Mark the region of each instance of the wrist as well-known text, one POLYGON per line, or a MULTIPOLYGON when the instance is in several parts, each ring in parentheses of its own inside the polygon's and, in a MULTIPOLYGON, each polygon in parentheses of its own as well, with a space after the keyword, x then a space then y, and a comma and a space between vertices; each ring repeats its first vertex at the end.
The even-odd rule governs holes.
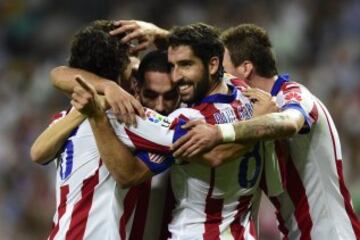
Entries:
POLYGON ((226 143, 230 142, 234 142, 235 140, 236 135, 234 127, 232 123, 227 123, 229 124, 221 124, 217 125, 222 142, 226 143))

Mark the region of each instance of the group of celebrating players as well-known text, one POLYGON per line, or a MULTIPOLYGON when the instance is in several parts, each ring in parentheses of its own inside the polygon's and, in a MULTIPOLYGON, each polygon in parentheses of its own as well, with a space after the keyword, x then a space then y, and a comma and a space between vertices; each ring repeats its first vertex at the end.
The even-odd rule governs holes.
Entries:
POLYGON ((56 211, 53 218, 53 225, 48 239, 150 239, 196 240, 257 239, 257 215, 262 195, 267 196, 275 206, 279 229, 284 239, 330 239, 343 240, 360 239, 360 224, 351 204, 351 198, 344 182, 340 141, 333 121, 326 107, 304 86, 291 80, 288 74, 279 74, 269 38, 265 30, 253 24, 242 24, 220 33, 215 27, 201 23, 173 27, 170 31, 143 21, 117 21, 97 20, 75 33, 71 46, 68 66, 57 67, 51 71, 52 84, 59 90, 71 97, 71 108, 56 115, 53 122, 36 140, 31 149, 31 158, 35 163, 46 164, 56 160, 56 211), (146 49, 148 53, 140 60, 130 55, 146 49))

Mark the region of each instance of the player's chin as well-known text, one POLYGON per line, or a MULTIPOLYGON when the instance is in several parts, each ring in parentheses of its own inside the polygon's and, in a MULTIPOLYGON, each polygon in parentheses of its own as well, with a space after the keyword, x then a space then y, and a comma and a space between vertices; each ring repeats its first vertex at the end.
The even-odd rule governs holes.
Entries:
POLYGON ((180 95, 182 103, 183 102, 189 104, 194 102, 194 95, 192 94, 183 94, 185 95, 180 95))

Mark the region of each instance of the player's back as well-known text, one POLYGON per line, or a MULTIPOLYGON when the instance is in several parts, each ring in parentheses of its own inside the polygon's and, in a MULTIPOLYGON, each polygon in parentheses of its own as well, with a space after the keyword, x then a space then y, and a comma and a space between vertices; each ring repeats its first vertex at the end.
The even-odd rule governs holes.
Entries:
POLYGON ((277 198, 271 199, 279 211, 278 217, 281 231, 290 239, 360 239, 360 225, 352 208, 350 196, 344 182, 342 166, 342 155, 339 137, 334 123, 326 107, 302 85, 292 82, 288 82, 288 78, 280 76, 274 87, 278 86, 278 91, 273 92, 279 105, 284 108, 294 107, 302 111, 306 120, 304 128, 296 135, 288 140, 277 143, 277 151, 279 158, 285 160, 285 167, 286 191, 277 198))
MULTIPOLYGON (((263 168, 263 155, 264 149, 262 144, 258 144, 251 150, 249 154, 229 162, 217 168, 212 168, 193 163, 178 165, 174 165, 171 170, 171 178, 174 193, 177 203, 169 229, 172 235, 170 239, 253 239, 256 235, 253 223, 253 214, 252 210, 256 211, 257 206, 260 196, 258 188, 261 172, 263 168)), ((250 103, 239 91, 232 88, 233 95, 213 95, 205 99, 191 109, 178 110, 173 114, 188 116, 198 119, 204 119, 208 122, 213 124, 218 123, 227 123, 250 118, 252 113, 252 108, 250 103)))

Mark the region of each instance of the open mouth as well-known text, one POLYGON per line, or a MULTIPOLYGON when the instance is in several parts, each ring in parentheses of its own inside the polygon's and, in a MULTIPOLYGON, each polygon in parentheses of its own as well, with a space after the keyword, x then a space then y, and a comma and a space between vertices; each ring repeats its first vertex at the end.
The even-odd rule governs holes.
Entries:
POLYGON ((180 94, 183 95, 189 94, 191 91, 193 84, 189 83, 186 83, 184 82, 178 85, 179 91, 180 94))

